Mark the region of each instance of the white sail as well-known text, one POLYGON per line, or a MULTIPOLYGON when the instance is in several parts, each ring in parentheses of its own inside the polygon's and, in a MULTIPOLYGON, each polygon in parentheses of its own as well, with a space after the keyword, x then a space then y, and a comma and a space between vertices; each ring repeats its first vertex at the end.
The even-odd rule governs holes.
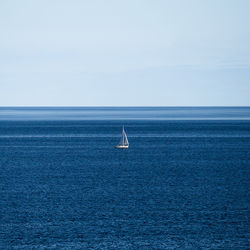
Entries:
POLYGON ((123 126, 122 135, 120 142, 116 147, 117 148, 128 148, 129 146, 129 144, 127 136, 125 132, 124 128, 123 126))
POLYGON ((124 130, 123 129, 124 133, 124 145, 128 145, 129 144, 127 136, 124 130))

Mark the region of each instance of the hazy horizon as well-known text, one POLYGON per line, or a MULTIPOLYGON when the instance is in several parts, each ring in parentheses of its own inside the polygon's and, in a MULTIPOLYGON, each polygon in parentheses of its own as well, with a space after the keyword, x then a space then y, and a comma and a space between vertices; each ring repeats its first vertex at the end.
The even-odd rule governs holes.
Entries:
POLYGON ((250 120, 250 107, 130 107, 106 107, 99 107, 95 106, 89 107, 53 107, 0 107, 0 121, 36 121, 40 120, 55 121, 73 121, 81 121, 86 120, 90 121, 97 120, 121 120, 125 121, 132 120, 153 120, 158 121, 163 120, 167 120, 171 121, 176 120, 239 120, 250 120))
POLYGON ((93 108, 120 108, 151 108, 149 107, 156 108, 193 108, 232 108, 237 108, 246 107, 246 108, 250 107, 250 105, 231 105, 233 106, 228 105, 222 106, 224 105, 192 105, 188 106, 188 105, 183 106, 179 105, 158 105, 160 106, 154 105, 120 105, 122 106, 116 105, 7 105, 0 105, 0 108, 40 108, 38 107, 45 108, 93 108))

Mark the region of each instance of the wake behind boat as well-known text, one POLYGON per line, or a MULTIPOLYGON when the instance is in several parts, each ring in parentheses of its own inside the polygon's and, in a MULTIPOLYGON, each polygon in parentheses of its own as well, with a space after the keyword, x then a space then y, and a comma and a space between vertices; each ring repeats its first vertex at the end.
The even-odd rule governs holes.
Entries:
POLYGON ((124 129, 124 125, 122 131, 122 137, 119 144, 116 146, 114 147, 118 148, 123 149, 129 148, 129 144, 127 136, 124 129))

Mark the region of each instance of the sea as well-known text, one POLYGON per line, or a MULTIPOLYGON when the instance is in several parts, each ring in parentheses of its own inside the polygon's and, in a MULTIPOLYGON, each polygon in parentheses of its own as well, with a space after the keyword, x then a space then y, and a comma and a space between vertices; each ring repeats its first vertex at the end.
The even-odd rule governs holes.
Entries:
POLYGON ((0 107, 0 249, 250 249, 249 205, 250 135, 250 107, 0 107), (115 146, 119 143, 123 127, 124 126, 130 144, 129 149, 116 149, 115 146))

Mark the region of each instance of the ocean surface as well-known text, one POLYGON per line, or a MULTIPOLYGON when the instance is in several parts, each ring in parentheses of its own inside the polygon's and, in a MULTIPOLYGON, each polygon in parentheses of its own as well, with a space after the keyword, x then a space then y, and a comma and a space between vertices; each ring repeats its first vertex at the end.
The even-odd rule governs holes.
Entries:
POLYGON ((249 249, 250 225, 249 221, 250 119, 250 107, 228 107, 186 108, 180 107, 166 108, 162 107, 128 108, 82 108, 78 107, 66 108, 23 108, 5 107, 0 110, 0 249, 249 249), (130 143, 129 150, 121 150, 113 148, 120 139, 123 124, 130 143))

